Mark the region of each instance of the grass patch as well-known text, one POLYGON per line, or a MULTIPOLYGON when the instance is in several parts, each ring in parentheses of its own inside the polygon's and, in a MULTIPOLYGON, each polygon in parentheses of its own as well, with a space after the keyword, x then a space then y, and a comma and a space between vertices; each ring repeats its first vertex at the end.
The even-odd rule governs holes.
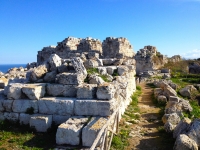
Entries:
POLYGON ((114 135, 111 146, 111 149, 123 150, 127 145, 128 147, 128 142, 129 134, 131 129, 125 123, 126 122, 135 123, 137 123, 133 121, 135 120, 139 120, 140 119, 140 115, 139 113, 140 111, 138 105, 138 98, 141 94, 142 93, 140 85, 136 87, 136 92, 131 96, 132 100, 132 101, 126 110, 125 114, 122 116, 123 120, 123 121, 122 125, 121 123, 119 128, 120 130, 120 132, 116 135, 114 135))
POLYGON ((109 80, 107 75, 98 75, 106 82, 111 82, 111 80, 109 80))
POLYGON ((89 68, 88 70, 87 68, 87 73, 90 74, 92 74, 99 73, 97 68, 89 68))
POLYGON ((37 133, 26 125, 21 125, 18 123, 13 123, 6 120, 2 121, 0 121, 0 149, 5 149, 5 150, 9 149, 20 150, 24 149, 25 150, 36 150, 53 149, 55 146, 56 145, 55 138, 57 127, 54 127, 51 129, 46 133, 37 133))

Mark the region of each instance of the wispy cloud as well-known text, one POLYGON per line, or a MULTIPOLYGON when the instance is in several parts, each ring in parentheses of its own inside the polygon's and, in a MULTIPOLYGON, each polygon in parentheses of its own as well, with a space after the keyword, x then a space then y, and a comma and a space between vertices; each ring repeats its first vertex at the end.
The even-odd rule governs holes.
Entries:
POLYGON ((185 53, 184 53, 181 55, 183 58, 190 59, 200 58, 200 49, 195 49, 190 51, 189 51, 185 53))

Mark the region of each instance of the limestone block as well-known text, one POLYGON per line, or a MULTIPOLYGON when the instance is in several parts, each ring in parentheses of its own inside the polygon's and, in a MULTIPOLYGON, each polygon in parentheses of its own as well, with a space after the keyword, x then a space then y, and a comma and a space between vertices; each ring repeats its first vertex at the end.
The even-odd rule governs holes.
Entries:
POLYGON ((48 60, 48 61, 50 65, 50 70, 52 71, 56 71, 57 70, 57 66, 58 67, 62 64, 61 59, 58 55, 54 54, 51 54, 48 60))
POLYGON ((96 98, 97 84, 83 84, 78 86, 77 94, 77 98, 87 99, 91 99, 96 98))
POLYGON ((135 59, 124 59, 122 64, 125 65, 134 65, 134 67, 136 63, 135 59))
POLYGON ((170 96, 169 99, 169 101, 174 102, 179 102, 180 98, 176 96, 170 96))
POLYGON ((190 124, 190 128, 189 126, 187 134, 188 137, 196 142, 199 147, 200 145, 200 119, 196 119, 190 124))
POLYGON ((70 85, 54 84, 47 84, 47 89, 46 87, 47 91, 47 94, 51 96, 57 96, 72 97, 76 97, 77 90, 77 86, 75 85, 70 85))
POLYGON ((131 59, 134 55, 134 53, 131 45, 129 41, 125 38, 121 37, 119 38, 107 37, 106 40, 104 40, 102 44, 103 50, 103 56, 106 58, 115 58, 120 56, 121 55, 120 59, 121 58, 124 57, 131 57, 131 59))
POLYGON ((178 113, 173 113, 171 114, 165 114, 162 118, 163 123, 169 122, 174 125, 177 125, 180 121, 180 117, 176 114, 178 113))
POLYGON ((117 69, 117 66, 107 66, 106 68, 107 70, 107 72, 109 75, 113 75, 114 71, 117 69))
POLYGON ((3 107, 3 104, 4 100, 0 100, 0 112, 2 112, 6 109, 3 107))
POLYGON ((179 92, 181 96, 187 97, 191 97, 191 92, 197 92, 197 89, 192 85, 187 85, 187 86, 181 89, 180 90, 179 92))
POLYGON ((87 59, 84 63, 84 65, 86 69, 93 68, 97 68, 99 66, 99 62, 97 60, 91 59, 87 59))
POLYGON ((17 122, 19 118, 19 113, 15 113, 9 112, 11 113, 7 112, 4 112, 4 115, 5 119, 9 120, 10 121, 17 122))
POLYGON ((85 77, 81 75, 79 75, 76 73, 60 73, 62 74, 57 74, 56 78, 58 79, 56 79, 57 83, 67 85, 65 84, 71 85, 75 85, 82 84, 84 81, 85 77))
POLYGON ((37 132, 47 132, 47 128, 48 130, 51 126, 52 122, 52 115, 44 115, 36 114, 32 116, 31 116, 29 124, 31 125, 29 126, 35 128, 37 132))
POLYGON ((71 116, 72 115, 64 115, 66 116, 58 115, 53 115, 53 122, 57 125, 61 124, 67 121, 71 116))
MULTIPOLYGON (((82 133, 82 145, 85 146, 91 147, 99 132, 106 123, 107 121, 107 119, 102 117, 92 117, 89 123, 83 128, 82 133)), ((100 143, 98 143, 97 145, 98 147, 100 143)))
POLYGON ((7 92, 5 90, 6 95, 7 94, 7 98, 10 99, 20 99, 22 96, 22 87, 25 85, 18 83, 14 83, 10 85, 9 84, 7 92))
POLYGON ((167 133, 169 133, 173 132, 173 131, 176 126, 173 124, 169 122, 167 122, 164 124, 164 128, 167 133))
POLYGON ((106 75, 107 74, 107 70, 106 67, 97 67, 98 71, 101 75, 106 75))
POLYGON ((173 138, 175 138, 179 137, 180 134, 186 134, 188 128, 191 122, 192 121, 188 118, 185 118, 181 120, 175 128, 173 134, 173 138))
POLYGON ((177 150, 198 150, 198 146, 195 141, 190 138, 186 135, 184 134, 182 134, 178 136, 174 145, 174 148, 172 149, 177 150))
POLYGON ((116 90, 114 86, 112 84, 108 83, 107 84, 106 82, 98 86, 97 91, 96 95, 97 93, 97 98, 103 100, 109 100, 113 98, 114 98, 114 97, 116 90))
POLYGON ((56 143, 60 145, 61 144, 80 145, 78 144, 80 144, 82 129, 87 122, 88 120, 88 118, 79 116, 77 117, 73 117, 69 119, 65 122, 58 126, 57 132, 56 135, 56 143))
POLYGON ((160 95, 157 97, 157 101, 160 103, 166 103, 167 101, 167 100, 166 96, 160 95))
POLYGON ((115 60, 116 59, 110 59, 112 58, 108 59, 102 59, 103 63, 104 66, 108 66, 113 65, 113 64, 115 60))
POLYGON ((49 114, 66 115, 73 115, 74 111, 74 100, 76 100, 72 98, 58 97, 46 97, 44 98, 43 98, 38 101, 39 113, 44 114, 49 114))
POLYGON ((77 74, 82 76, 84 78, 83 81, 87 76, 87 71, 83 64, 83 62, 81 58, 79 57, 75 57, 71 59, 71 62, 73 66, 76 71, 77 74))
POLYGON ((154 91, 154 97, 157 98, 158 96, 163 94, 163 90, 160 88, 155 88, 154 91))
POLYGON ((46 91, 45 90, 46 84, 42 83, 40 84, 26 84, 22 89, 23 93, 30 99, 34 100, 38 100, 40 98, 44 96, 46 91))
POLYGON ((62 65, 58 67, 58 71, 59 73, 68 72, 68 63, 63 63, 62 65))
POLYGON ((1 121, 5 120, 4 113, 2 112, 0 112, 0 121, 1 121))
POLYGON ((25 125, 29 124, 30 119, 32 115, 24 113, 20 113, 19 117, 19 121, 21 125, 25 125))
POLYGON ((126 66, 118 66, 117 69, 117 71, 120 76, 124 74, 124 73, 129 71, 129 68, 126 66))
POLYGON ((13 103, 12 108, 13 112, 15 112, 24 113, 28 111, 28 109, 33 108, 33 113, 37 113, 38 111, 38 101, 36 100, 14 100, 13 103))
POLYGON ((102 78, 95 74, 91 74, 90 76, 89 74, 89 84, 95 84, 99 85, 104 83, 105 82, 102 78))
POLYGON ((44 75, 44 80, 45 82, 49 82, 52 83, 53 82, 54 84, 56 76, 57 75, 57 71, 53 71, 51 72, 47 72, 45 76, 44 75))
POLYGON ((4 77, 0 77, 0 89, 4 89, 4 87, 8 85, 8 81, 10 81, 8 79, 4 77))
POLYGON ((6 98, 6 96, 4 94, 4 89, 0 89, 0 100, 5 100, 6 98))
POLYGON ((99 53, 93 52, 88 52, 88 58, 90 59, 94 59, 99 58, 99 53))
POLYGON ((45 63, 33 69, 30 74, 30 80, 33 82, 37 81, 37 80, 42 78, 48 71, 49 66, 48 65, 46 61, 45 63))
POLYGON ((4 100, 3 102, 3 106, 5 110, 5 111, 10 112, 12 111, 12 107, 13 103, 14 100, 4 100))
POLYGON ((115 99, 108 101, 92 100, 76 100, 75 103, 74 111, 75 115, 79 115, 94 116, 102 116, 102 117, 111 115, 114 110, 116 107, 117 103, 115 99))

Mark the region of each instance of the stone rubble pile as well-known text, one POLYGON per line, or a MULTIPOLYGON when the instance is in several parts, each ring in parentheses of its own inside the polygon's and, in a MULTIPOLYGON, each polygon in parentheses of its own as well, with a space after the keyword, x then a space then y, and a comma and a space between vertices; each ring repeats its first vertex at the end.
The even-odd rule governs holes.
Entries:
MULTIPOLYGON (((90 38, 82 39, 69 37, 61 42, 55 47, 47 47, 38 52, 37 60, 38 58, 37 66, 33 63, 31 68, 25 78, 30 82, 22 83, 12 83, 5 86, 0 92, 0 119, 2 120, 7 119, 11 121, 18 121, 22 124, 28 124, 39 132, 46 132, 51 126, 53 122, 58 125, 56 136, 56 143, 59 144, 81 145, 90 147, 95 139, 98 133, 112 113, 119 108, 119 115, 121 116, 131 101, 131 96, 136 89, 135 80, 135 61, 133 58, 134 53, 128 40, 124 38, 106 38, 102 45, 99 40, 90 38)), ((101 144, 100 141, 97 146, 101 144)))
MULTIPOLYGON (((176 84, 175 84, 170 81, 164 80, 160 80, 162 81, 155 81, 154 84, 157 88, 154 89, 154 95, 158 102, 162 103, 166 103, 165 112, 164 117, 163 115, 162 120, 164 124, 164 129, 168 132, 172 132, 173 136, 176 140, 174 147, 174 150, 187 150, 191 149, 193 150, 197 150, 200 145, 200 138, 199 134, 200 130, 200 119, 196 119, 192 121, 188 118, 184 118, 183 112, 192 112, 193 109, 188 101, 178 97, 176 91, 175 91, 177 88, 176 84)), ((186 87, 182 89, 181 90, 195 88, 190 86, 190 88, 186 87)), ((187 91, 189 90, 185 90, 185 93, 189 92, 187 91)))

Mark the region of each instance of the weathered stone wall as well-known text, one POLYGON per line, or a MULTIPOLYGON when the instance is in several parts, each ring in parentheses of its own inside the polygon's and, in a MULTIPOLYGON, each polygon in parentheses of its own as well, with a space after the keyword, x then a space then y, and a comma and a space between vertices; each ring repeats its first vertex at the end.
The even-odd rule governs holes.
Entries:
POLYGON ((139 74, 140 72, 147 71, 152 71, 158 69, 164 65, 164 64, 168 62, 167 58, 163 55, 162 55, 158 52, 156 47, 152 46, 145 46, 144 48, 139 50, 135 56, 136 64, 136 73, 139 74))
MULTIPOLYGON (((42 51, 38 52, 38 66, 30 69, 28 78, 30 83, 23 84, 19 83, 8 84, 0 93, 0 120, 7 119, 14 122, 18 121, 22 124, 28 124, 39 132, 47 132, 48 128, 50 128, 53 122, 59 126, 56 135, 56 140, 57 144, 64 144, 79 145, 82 137, 82 146, 91 146, 97 135, 100 130, 115 110, 119 109, 119 115, 121 116, 131 101, 131 96, 136 89, 135 78, 135 62, 132 56, 134 54, 127 39, 123 38, 114 39, 113 43, 116 49, 112 49, 112 55, 107 55, 106 59, 102 56, 102 46, 100 41, 91 38, 81 39, 73 38, 69 37, 55 47, 44 48, 42 51), (94 72, 91 72, 85 69, 93 68, 94 72), (91 120, 84 116, 92 116, 91 120)), ((103 51, 108 50, 106 47, 103 51)))
POLYGON ((125 38, 120 37, 120 38, 107 37, 105 41, 104 39, 102 46, 103 44, 103 57, 106 58, 116 58, 131 57, 131 59, 134 55, 133 49, 129 41, 125 38))

